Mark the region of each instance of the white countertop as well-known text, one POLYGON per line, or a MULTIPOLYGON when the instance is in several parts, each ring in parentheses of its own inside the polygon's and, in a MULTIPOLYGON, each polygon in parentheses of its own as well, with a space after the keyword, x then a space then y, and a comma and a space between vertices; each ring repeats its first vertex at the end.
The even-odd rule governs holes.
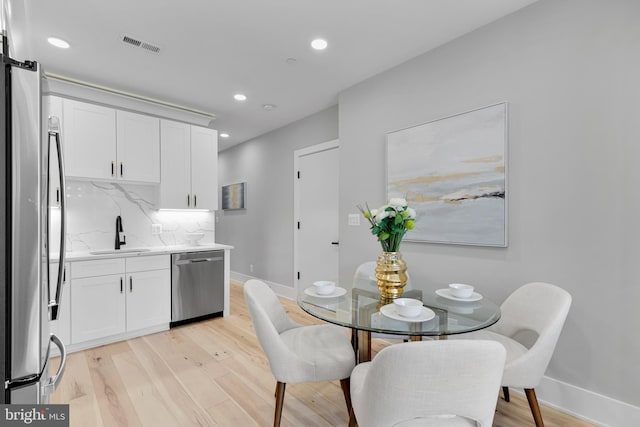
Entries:
MULTIPOLYGON (((73 261, 92 260, 113 258, 145 256, 189 252, 194 252, 216 250, 231 250, 234 246, 214 243, 202 243, 198 245, 189 245, 185 244, 169 246, 131 248, 123 247, 123 252, 117 252, 101 254, 92 254, 93 251, 81 251, 67 252, 65 257, 67 261, 73 261), (126 252, 132 249, 144 249, 144 252, 126 252)), ((51 262, 57 262, 57 257, 52 257, 51 262)))

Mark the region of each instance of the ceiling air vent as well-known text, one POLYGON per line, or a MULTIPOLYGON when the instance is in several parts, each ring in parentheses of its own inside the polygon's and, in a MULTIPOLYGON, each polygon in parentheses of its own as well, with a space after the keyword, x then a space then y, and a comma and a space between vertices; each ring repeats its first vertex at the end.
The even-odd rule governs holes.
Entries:
POLYGON ((157 46, 147 42, 142 41, 126 35, 125 35, 123 36, 122 37, 122 42, 129 44, 136 47, 140 47, 141 48, 155 53, 159 53, 161 48, 157 46))

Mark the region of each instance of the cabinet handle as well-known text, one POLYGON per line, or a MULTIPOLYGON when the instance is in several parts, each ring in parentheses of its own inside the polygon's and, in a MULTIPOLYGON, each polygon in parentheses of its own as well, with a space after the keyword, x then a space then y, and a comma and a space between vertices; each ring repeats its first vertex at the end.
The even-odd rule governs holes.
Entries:
POLYGON ((61 188, 57 187, 56 192, 56 203, 59 203, 60 201, 60 189, 61 188))
POLYGON ((132 292, 132 276, 130 276, 130 292, 132 292))
POLYGON ((192 196, 194 197, 194 207, 197 207, 197 195, 192 196))
POLYGON ((187 198, 187 205, 189 208, 190 204, 190 196, 188 193, 187 198))
POLYGON ((121 276, 120 281, 120 292, 123 293, 123 279, 121 276))
POLYGON ((111 163, 111 176, 114 176, 114 171, 115 163, 113 160, 111 163))
POLYGON ((120 165, 120 175, 122 178, 123 174, 123 162, 121 162, 120 165))

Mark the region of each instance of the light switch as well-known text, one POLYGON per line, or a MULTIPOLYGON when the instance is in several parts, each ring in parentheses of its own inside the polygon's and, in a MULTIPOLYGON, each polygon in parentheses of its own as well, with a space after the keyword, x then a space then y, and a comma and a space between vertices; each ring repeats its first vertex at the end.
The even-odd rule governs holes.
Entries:
POLYGON ((151 227, 151 231, 152 235, 158 235, 162 233, 162 224, 152 224, 151 227))
POLYGON ((359 226, 360 224, 360 214, 348 214, 348 225, 353 226, 359 226))

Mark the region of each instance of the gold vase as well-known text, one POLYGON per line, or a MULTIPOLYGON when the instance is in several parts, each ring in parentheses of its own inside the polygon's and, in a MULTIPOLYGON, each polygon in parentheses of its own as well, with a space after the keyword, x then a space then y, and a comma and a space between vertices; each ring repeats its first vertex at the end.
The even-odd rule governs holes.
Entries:
POLYGON ((406 273, 407 267, 400 252, 383 252, 378 258, 375 273, 378 289, 383 299, 394 299, 400 297, 403 293, 403 289, 407 282, 407 277, 406 273))

